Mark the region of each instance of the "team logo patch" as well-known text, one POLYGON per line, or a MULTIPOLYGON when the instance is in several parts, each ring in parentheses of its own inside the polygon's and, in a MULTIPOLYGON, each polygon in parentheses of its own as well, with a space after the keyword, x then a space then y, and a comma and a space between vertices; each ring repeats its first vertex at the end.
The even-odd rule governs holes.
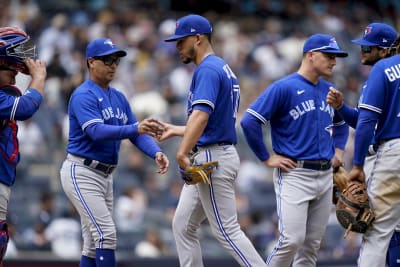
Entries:
POLYGON ((112 47, 116 46, 115 45, 112 41, 111 39, 106 39, 104 42, 104 44, 109 45, 112 47))
POLYGON ((364 32, 364 36, 365 36, 369 34, 372 32, 372 27, 366 27, 364 32))
POLYGON ((331 38, 329 43, 329 47, 336 49, 339 49, 339 47, 337 43, 335 38, 331 38))

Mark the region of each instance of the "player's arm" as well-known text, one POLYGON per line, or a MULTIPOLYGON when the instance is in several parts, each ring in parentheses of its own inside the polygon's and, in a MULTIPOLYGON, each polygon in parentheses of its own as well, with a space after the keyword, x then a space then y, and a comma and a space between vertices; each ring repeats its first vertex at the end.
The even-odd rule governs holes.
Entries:
POLYGON ((149 118, 143 120, 140 122, 135 122, 134 124, 120 125, 110 125, 98 122, 99 123, 92 123, 83 130, 90 136, 92 140, 96 141, 109 140, 120 140, 128 138, 135 138, 142 134, 147 134, 153 137, 156 137, 162 133, 162 127, 156 119, 149 118))
POLYGON ((350 107, 344 103, 343 95, 344 94, 333 87, 330 87, 326 99, 327 103, 337 110, 338 112, 345 121, 353 128, 355 128, 357 123, 358 114, 358 110, 350 107))
POLYGON ((359 118, 356 129, 355 134, 354 149, 353 166, 349 174, 348 179, 350 181, 357 180, 361 182, 365 182, 365 174, 363 168, 364 163, 367 152, 371 141, 374 135, 375 127, 377 122, 379 118, 379 114, 375 112, 368 110, 364 109, 360 109, 359 118))
POLYGON ((44 89, 45 81, 47 74, 45 61, 41 60, 27 59, 25 62, 29 70, 30 75, 32 79, 29 85, 29 88, 32 88, 36 90, 43 96, 44 94, 44 89))
POLYGON ((185 126, 180 126, 171 124, 164 122, 160 122, 162 125, 164 130, 162 134, 156 138, 160 142, 164 141, 172 137, 178 136, 182 137, 184 134, 185 130, 185 126))
POLYGON ((363 166, 364 164, 365 158, 367 154, 368 148, 374 135, 375 127, 378 121, 380 115, 376 112, 369 110, 361 108, 359 114, 359 119, 357 125, 356 132, 355 130, 354 152, 353 165, 358 166, 363 166))
POLYGON ((255 154, 259 160, 263 162, 269 159, 270 155, 263 140, 262 127, 262 122, 258 119, 246 111, 240 123, 243 132, 246 140, 248 144, 251 149, 255 154))
POLYGON ((245 136, 247 142, 249 146, 258 158, 268 167, 276 168, 280 168, 285 171, 288 172, 297 166, 297 163, 291 159, 283 156, 277 155, 270 155, 265 144, 263 140, 262 127, 262 122, 257 118, 250 113, 246 112, 243 117, 240 123, 245 136))
POLYGON ((336 111, 333 120, 334 125, 333 128, 333 137, 335 150, 335 154, 333 158, 332 163, 333 167, 337 167, 343 164, 343 156, 349 133, 349 127, 348 125, 341 117, 336 111))
POLYGON ((187 122, 184 132, 182 141, 178 149, 176 157, 179 165, 182 169, 189 165, 189 160, 188 156, 191 150, 196 144, 198 139, 199 139, 207 125, 209 117, 209 112, 211 112, 211 108, 207 106, 209 110, 205 111, 207 105, 196 105, 193 111, 190 115, 187 122), (203 108, 199 110, 197 106, 203 106, 203 108))
POLYGON ((42 98, 44 94, 44 85, 47 73, 46 68, 44 61, 40 60, 27 59, 26 64, 30 72, 32 79, 30 83, 28 88, 23 95, 18 97, 14 96, 9 96, 5 99, 2 97, 2 103, 8 103, 3 105, 3 109, 0 113, 6 112, 10 114, 10 119, 15 120, 25 120, 31 118, 33 115, 39 108, 42 102, 42 98))
POLYGON ((346 122, 349 125, 353 128, 355 129, 357 124, 358 114, 358 109, 352 108, 345 104, 343 104, 342 107, 337 110, 342 117, 346 122))

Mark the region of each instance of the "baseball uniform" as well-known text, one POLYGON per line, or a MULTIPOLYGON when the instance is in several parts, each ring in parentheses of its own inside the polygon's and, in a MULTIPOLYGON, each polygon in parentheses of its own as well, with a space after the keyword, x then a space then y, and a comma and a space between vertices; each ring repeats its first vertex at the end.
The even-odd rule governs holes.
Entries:
POLYGON ((173 221, 173 231, 180 263, 180 266, 203 266, 201 249, 199 239, 199 227, 207 219, 214 235, 220 243, 236 260, 242 266, 265 266, 264 262, 250 241, 240 228, 237 216, 235 193, 235 180, 237 176, 240 160, 235 147, 237 140, 235 127, 236 117, 240 100, 240 87, 236 76, 224 60, 213 53, 210 42, 204 34, 211 34, 212 28, 208 20, 200 15, 189 15, 177 20, 175 35, 166 39, 166 41, 177 41, 177 47, 185 63, 192 61, 197 65, 190 87, 187 106, 188 122, 186 126, 187 131, 193 114, 208 114, 208 119, 202 132, 197 140, 190 159, 194 163, 200 163, 212 161, 218 161, 218 167, 210 176, 211 183, 198 183, 194 185, 184 184, 173 221), (192 47, 192 41, 196 42, 192 47))
POLYGON ((74 90, 68 105, 69 125, 69 134, 67 148, 67 156, 60 171, 62 186, 67 196, 79 213, 81 220, 83 243, 80 267, 112 267, 116 265, 115 253, 117 237, 115 224, 112 217, 113 203, 113 179, 112 172, 117 166, 121 140, 128 139, 149 157, 155 158, 156 153, 162 150, 150 136, 138 133, 138 122, 130 107, 126 98, 121 92, 110 86, 104 89, 103 76, 112 77, 120 58, 126 55, 125 51, 118 49, 109 38, 99 38, 88 44, 86 51, 86 58, 92 65, 91 76, 74 90), (101 70, 106 74, 96 76, 101 70), (94 78, 101 82, 96 83, 94 78))
POLYGON ((358 124, 356 129, 353 165, 363 166, 371 138, 375 135, 375 141, 378 145, 375 163, 372 168, 368 183, 368 193, 370 200, 370 204, 375 213, 375 220, 364 235, 357 266, 385 266, 386 254, 389 245, 389 241, 395 229, 396 225, 400 223, 400 191, 399 160, 398 156, 400 151, 400 125, 398 117, 399 113, 400 95, 398 89, 400 85, 400 56, 396 55, 386 59, 381 60, 375 64, 371 71, 360 99, 358 124))
MULTIPOLYGON (((298 73, 293 73, 273 83, 250 105, 243 117, 241 125, 249 146, 261 161, 269 160, 270 156, 262 137, 262 124, 270 124, 273 151, 277 154, 292 159, 298 166, 287 173, 280 168, 275 168, 273 177, 277 208, 279 237, 277 242, 267 259, 267 266, 280 267, 305 267, 315 266, 318 252, 326 227, 331 209, 332 189, 332 175, 331 160, 335 154, 335 148, 344 149, 348 134, 348 127, 334 109, 327 104, 325 99, 330 87, 334 85, 320 77, 314 83, 298 73)), ((322 55, 322 62, 330 62, 336 58, 325 58, 331 53, 343 56, 348 55, 339 49, 333 37, 318 34, 309 38, 304 45, 304 53, 319 51, 328 55, 322 55)), ((305 55, 301 68, 312 64, 305 55)))

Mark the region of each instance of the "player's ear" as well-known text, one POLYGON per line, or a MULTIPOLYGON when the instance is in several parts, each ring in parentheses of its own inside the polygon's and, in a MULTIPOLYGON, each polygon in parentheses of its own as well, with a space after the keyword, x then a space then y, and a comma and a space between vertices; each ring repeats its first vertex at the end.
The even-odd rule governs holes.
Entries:
POLYGON ((89 67, 94 61, 94 59, 92 58, 88 58, 86 62, 87 64, 88 69, 89 67))

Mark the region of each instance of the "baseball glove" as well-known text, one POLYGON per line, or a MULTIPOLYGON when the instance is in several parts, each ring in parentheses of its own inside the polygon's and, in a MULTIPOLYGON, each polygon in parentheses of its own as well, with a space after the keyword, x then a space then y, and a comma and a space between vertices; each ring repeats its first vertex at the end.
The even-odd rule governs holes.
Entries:
POLYGON ((365 184, 358 181, 353 181, 348 183, 346 187, 343 191, 338 200, 336 206, 336 215, 338 220, 342 227, 346 228, 345 237, 346 237, 349 231, 352 231, 360 233, 365 233, 372 222, 375 218, 374 212, 370 207, 369 203, 369 199, 367 193, 365 184))
POLYGON ((333 196, 332 201, 335 205, 343 190, 346 188, 348 173, 342 166, 340 166, 333 169, 333 196))
POLYGON ((200 182, 210 184, 210 180, 209 176, 215 169, 218 165, 218 161, 213 161, 211 162, 206 162, 201 164, 197 164, 189 166, 184 169, 180 169, 181 176, 185 183, 189 185, 193 185, 198 183, 200 182))

